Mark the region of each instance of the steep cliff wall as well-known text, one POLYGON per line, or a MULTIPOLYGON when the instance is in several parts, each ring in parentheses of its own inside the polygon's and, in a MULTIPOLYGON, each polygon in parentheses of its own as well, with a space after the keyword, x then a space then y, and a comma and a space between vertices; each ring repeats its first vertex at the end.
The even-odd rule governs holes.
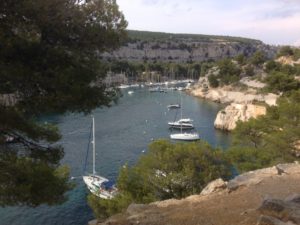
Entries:
POLYGON ((198 62, 210 60, 218 60, 225 57, 233 57, 239 54, 252 55, 255 51, 260 50, 264 51, 270 57, 274 56, 277 49, 273 47, 264 44, 260 41, 248 39, 220 36, 194 35, 189 35, 171 34, 151 32, 141 32, 135 31, 134 33, 130 32, 128 41, 119 49, 111 53, 105 53, 101 56, 105 59, 110 59, 134 61, 155 61, 178 62, 198 62))
POLYGON ((200 87, 201 88, 195 88, 190 91, 190 94, 194 96, 221 103, 236 103, 247 104, 254 101, 264 102, 269 105, 276 105, 276 101, 279 96, 271 93, 265 94, 261 94, 249 93, 238 91, 225 90, 224 88, 205 89, 200 87))

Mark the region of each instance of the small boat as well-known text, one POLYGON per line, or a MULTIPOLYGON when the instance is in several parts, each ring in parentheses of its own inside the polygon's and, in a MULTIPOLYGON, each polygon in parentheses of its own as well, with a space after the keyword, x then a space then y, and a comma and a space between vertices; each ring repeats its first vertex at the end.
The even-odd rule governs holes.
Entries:
POLYGON ((122 85, 118 86, 118 88, 123 89, 129 88, 130 86, 129 85, 121 84, 122 85))
POLYGON ((178 122, 183 123, 191 123, 194 121, 192 119, 188 118, 183 118, 179 120, 178 121, 178 122))
POLYGON ((92 117, 92 139, 91 143, 93 144, 93 173, 89 175, 83 176, 83 180, 85 183, 90 192, 100 198, 107 199, 111 199, 115 197, 117 195, 118 191, 113 182, 104 177, 97 175, 95 168, 95 154, 96 156, 95 149, 95 126, 94 117, 92 117))
POLYGON ((135 92, 133 91, 128 91, 128 94, 131 95, 135 92))
POLYGON ((171 134, 170 137, 171 139, 175 140, 190 141, 195 141, 200 139, 200 138, 198 133, 184 133, 180 132, 182 133, 171 134))
POLYGON ((168 125, 171 127, 169 128, 182 129, 193 129, 194 127, 192 123, 191 124, 192 120, 188 118, 186 119, 181 119, 177 121, 172 122, 168 122, 168 125))
POLYGON ((152 92, 161 92, 161 91, 160 87, 156 87, 154 88, 150 88, 149 91, 152 92))
POLYGON ((180 104, 171 104, 166 107, 169 109, 176 109, 180 108, 180 104))
MULTIPOLYGON (((182 108, 184 107, 181 107, 180 112, 181 110, 181 119, 177 121, 173 122, 169 122, 168 125, 172 128, 180 129, 180 133, 175 133, 170 135, 170 137, 172 140, 191 141, 195 141, 200 139, 199 134, 195 132, 191 133, 187 133, 182 131, 185 129, 193 129, 194 127, 192 123, 193 120, 189 119, 191 118, 182 118, 182 108)), ((180 105, 182 106, 182 98, 181 97, 180 105)))

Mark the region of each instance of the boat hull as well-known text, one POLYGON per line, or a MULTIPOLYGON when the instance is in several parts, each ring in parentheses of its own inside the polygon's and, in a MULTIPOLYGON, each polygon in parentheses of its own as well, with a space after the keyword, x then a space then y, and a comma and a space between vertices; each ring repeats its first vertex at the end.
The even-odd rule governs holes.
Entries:
POLYGON ((191 141, 195 141, 200 139, 199 134, 195 133, 179 133, 177 134, 171 134, 170 137, 173 141, 174 140, 191 141))
POLYGON ((107 199, 111 199, 115 197, 117 193, 117 188, 113 187, 109 189, 105 189, 107 188, 103 187, 103 183, 110 181, 107 178, 96 175, 89 175, 87 176, 83 176, 83 180, 90 192, 100 198, 107 199))

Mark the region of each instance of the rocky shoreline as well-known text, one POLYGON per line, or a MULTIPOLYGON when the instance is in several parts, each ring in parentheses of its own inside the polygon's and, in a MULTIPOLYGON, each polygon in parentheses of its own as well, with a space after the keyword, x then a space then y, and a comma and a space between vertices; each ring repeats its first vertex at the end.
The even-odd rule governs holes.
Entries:
POLYGON ((243 103, 245 104, 232 103, 223 110, 219 111, 216 117, 214 124, 215 128, 230 131, 235 129, 238 120, 243 122, 247 121, 251 118, 257 118, 258 116, 265 115, 266 113, 266 107, 261 105, 249 104, 243 103))
POLYGON ((198 195, 193 195, 181 200, 172 199, 164 201, 155 202, 148 205, 140 204, 133 204, 129 206, 126 212, 116 215, 101 223, 93 220, 90 225, 95 224, 100 225, 113 225, 138 224, 143 225, 158 224, 180 225, 184 224, 193 225, 229 225, 227 224, 236 225, 291 225, 300 224, 300 166, 297 162, 290 164, 282 164, 272 167, 249 172, 242 174, 227 182, 220 179, 214 181, 208 184, 206 188, 198 195))
MULTIPOLYGON (((252 88, 246 91, 240 91, 232 89, 232 87, 213 88, 209 88, 206 78, 200 78, 199 82, 196 86, 187 92, 193 96, 209 100, 215 102, 225 104, 229 104, 222 110, 217 114, 214 124, 215 128, 229 131, 233 130, 236 126, 237 121, 247 121, 251 118, 256 118, 259 116, 266 114, 266 105, 272 106, 276 104, 277 99, 279 96, 271 93, 265 94, 257 94, 256 90, 252 88)), ((261 87, 262 83, 256 82, 257 86, 261 87)))

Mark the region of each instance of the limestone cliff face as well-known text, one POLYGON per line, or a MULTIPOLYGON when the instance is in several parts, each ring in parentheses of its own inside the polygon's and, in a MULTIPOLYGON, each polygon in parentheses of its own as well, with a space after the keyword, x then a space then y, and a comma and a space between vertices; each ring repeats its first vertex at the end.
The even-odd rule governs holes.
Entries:
POLYGON ((119 49, 110 53, 106 52, 101 56, 105 59, 111 59, 133 61, 150 61, 185 62, 193 61, 194 62, 198 62, 210 60, 218 60, 227 57, 233 57, 239 54, 251 55, 258 50, 262 50, 270 57, 274 56, 276 52, 275 48, 264 44, 260 42, 247 43, 239 42, 231 42, 220 40, 199 41, 185 38, 187 39, 167 40, 151 40, 145 41, 137 40, 126 43, 119 49))
POLYGON ((190 94, 194 96, 199 97, 216 102, 221 103, 227 104, 228 103, 237 103, 246 104, 254 101, 263 102, 271 106, 276 104, 277 98, 280 96, 271 93, 265 94, 265 95, 253 93, 249 93, 240 91, 226 90, 223 88, 207 89, 203 88, 199 87, 201 88, 194 88, 194 89, 190 91, 190 94))
POLYGON ((275 60, 275 61, 280 63, 283 64, 292 65, 290 66, 299 65, 300 63, 300 59, 299 59, 295 61, 293 58, 294 57, 288 56, 282 56, 275 60))
POLYGON ((212 182, 205 188, 201 194, 191 196, 187 198, 180 200, 173 199, 154 203, 148 205, 138 204, 134 204, 130 205, 126 212, 112 217, 106 221, 102 223, 95 221, 89 224, 116 225, 133 225, 137 224, 142 225, 184 225, 206 225, 210 224, 219 225, 281 225, 291 225, 300 224, 300 181, 300 165, 296 163, 291 164, 282 164, 269 168, 249 172, 238 176, 232 180, 225 182, 220 179, 212 182), (270 223, 273 221, 277 221, 277 223, 270 223))
POLYGON ((232 103, 232 104, 228 106, 223 110, 219 111, 215 120, 214 124, 215 128, 216 128, 229 131, 235 129, 237 121, 247 121, 251 118, 256 118, 261 115, 265 115, 266 113, 266 107, 258 105, 250 104, 242 104, 232 103))

